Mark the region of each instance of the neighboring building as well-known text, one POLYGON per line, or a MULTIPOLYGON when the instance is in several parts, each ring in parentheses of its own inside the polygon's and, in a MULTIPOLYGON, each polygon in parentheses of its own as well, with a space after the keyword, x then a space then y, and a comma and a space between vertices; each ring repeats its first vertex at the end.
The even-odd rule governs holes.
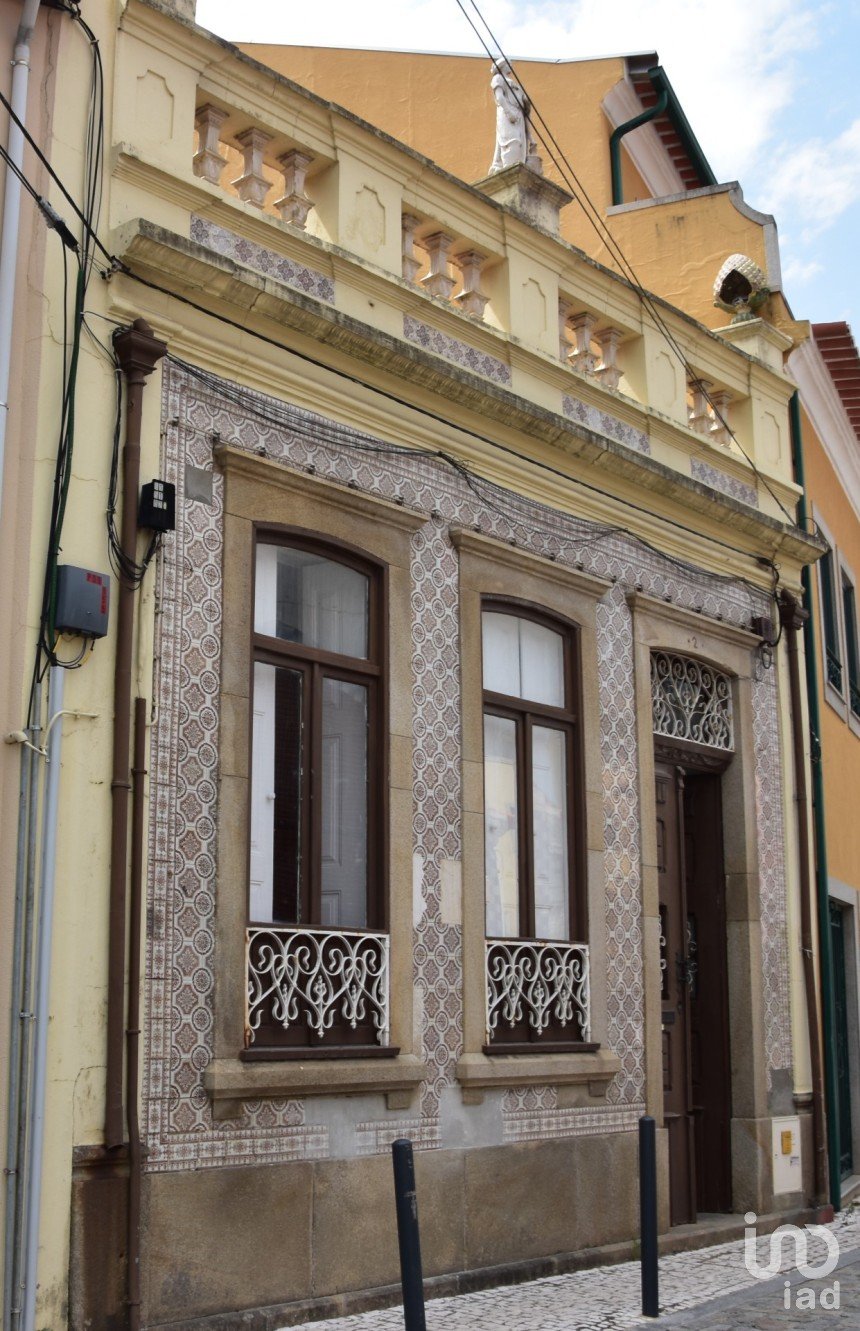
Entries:
POLYGON ((860 574, 860 357, 847 323, 812 325, 812 336, 792 353, 788 367, 798 386, 802 408, 802 436, 808 516, 828 547, 813 573, 813 621, 818 650, 818 739, 820 747, 826 832, 826 888, 829 899, 834 997, 833 1055, 836 1073, 839 1132, 840 1175, 847 1181, 860 1171, 860 1036, 858 1032, 858 962, 860 955, 860 832, 855 814, 854 792, 860 779, 860 645, 857 615, 857 579, 860 574))
MULTIPOLYGON (((110 633, 68 678, 50 749, 59 776, 56 892, 37 1302, 39 1327, 134 1324, 190 1326, 240 1311, 251 1326, 343 1305, 398 1278, 388 1144, 404 1134, 416 1143, 425 1274, 520 1267, 549 1255, 633 1240, 638 1226, 636 1126, 645 1111, 659 1119, 661 1226, 717 1211, 798 1214, 816 1194, 809 1114, 793 1098, 809 1088, 796 930, 799 886, 785 658, 767 668, 774 582, 794 596, 822 544, 795 526, 785 333, 761 317, 715 330, 639 290, 558 236, 566 194, 516 166, 477 187, 194 26, 158 0, 130 0, 120 15, 104 0, 87 7, 105 67, 106 183, 88 325, 77 383, 78 438, 61 562, 105 573, 117 358, 129 388, 120 434, 140 450, 140 479, 176 485, 176 522, 130 598, 114 582, 110 633)), ((63 183, 79 180, 90 50, 65 14, 47 17, 53 100, 64 116, 49 157, 63 183)), ((45 381, 32 431, 42 458, 55 438, 63 273, 54 251, 27 333, 45 381)), ((52 462, 36 475, 34 514, 49 507, 52 462)), ((34 568, 45 564, 42 516, 30 540, 34 568)), ((35 637, 42 590, 34 576, 28 604, 35 637)), ((725 256, 709 238, 707 284, 725 256)), ((43 191, 71 222, 64 196, 46 180, 43 191)))

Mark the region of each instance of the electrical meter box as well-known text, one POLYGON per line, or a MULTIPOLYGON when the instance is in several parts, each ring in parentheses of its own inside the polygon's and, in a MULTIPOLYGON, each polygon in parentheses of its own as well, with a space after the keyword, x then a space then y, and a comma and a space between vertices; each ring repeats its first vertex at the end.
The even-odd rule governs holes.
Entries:
POLYGON ((772 1151, 773 1167, 773 1194, 782 1194, 802 1191, 802 1160, 800 1136, 800 1121, 798 1116, 772 1119, 773 1145, 772 1151))
POLYGON ((55 627, 57 631, 93 639, 103 637, 107 634, 110 596, 110 579, 107 575, 72 566, 59 566, 57 570, 57 592, 55 618, 55 627))

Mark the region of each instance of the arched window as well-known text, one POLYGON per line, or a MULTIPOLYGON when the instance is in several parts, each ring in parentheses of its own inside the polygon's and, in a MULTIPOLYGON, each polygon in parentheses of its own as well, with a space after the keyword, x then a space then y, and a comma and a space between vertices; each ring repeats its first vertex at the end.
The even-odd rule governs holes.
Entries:
POLYGON ((483 602, 482 639, 484 711, 486 937, 565 940, 585 938, 581 891, 583 867, 578 645, 576 628, 512 603, 483 602))
POLYGON ((267 534, 257 543, 254 603, 254 652, 249 921, 339 929, 375 928, 381 924, 382 902, 379 880, 381 741, 379 732, 381 675, 379 573, 373 565, 344 553, 293 538, 282 544, 267 534))

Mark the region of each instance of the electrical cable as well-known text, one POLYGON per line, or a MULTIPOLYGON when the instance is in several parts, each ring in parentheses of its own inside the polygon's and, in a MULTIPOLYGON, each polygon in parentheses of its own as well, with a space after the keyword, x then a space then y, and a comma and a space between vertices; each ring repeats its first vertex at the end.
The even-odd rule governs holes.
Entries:
MULTIPOLYGON (((716 419, 727 432, 757 477, 766 488, 790 523, 792 516, 738 439, 688 360, 685 353, 658 309, 654 299, 641 282, 631 264, 600 215, 537 106, 529 95, 524 84, 518 79, 519 87, 543 132, 540 136, 547 152, 566 184, 570 187, 589 222, 607 248, 626 279, 633 286, 662 336, 681 363, 689 380, 709 404, 716 419)), ((515 99, 517 90, 511 85, 500 62, 513 71, 513 66, 475 1, 468 0, 498 51, 498 57, 492 52, 467 11, 462 0, 455 0, 456 4, 515 99)))
MULTIPOLYGON (((419 457, 443 462, 457 472, 481 501, 509 521, 534 525, 535 521, 550 535, 558 537, 557 524, 536 521, 530 509, 528 514, 512 511, 517 499, 545 509, 539 501, 529 501, 474 471, 466 464, 443 450, 392 444, 352 436, 349 447, 380 454, 419 457), (504 509, 499 501, 508 503, 512 506, 504 509)), ((758 597, 762 594, 761 588, 741 575, 713 573, 663 551, 645 538, 622 525, 599 525, 582 518, 577 518, 589 531, 588 538, 569 537, 567 542, 581 550, 589 548, 613 536, 623 536, 633 541, 656 556, 701 582, 741 585, 758 597)), ((296 427, 287 408, 282 416, 275 410, 266 410, 255 392, 221 379, 213 373, 171 355, 169 360, 215 393, 270 424, 291 429, 296 427)), ((539 467, 569 481, 574 479, 560 470, 511 450, 467 428, 464 433, 511 453, 518 459, 539 467)), ((761 565, 761 559, 716 538, 709 538, 738 556, 751 559, 761 565)), ((441 417, 417 406, 413 408, 440 423, 445 423, 441 417)), ((617 496, 581 481, 589 488, 612 500, 617 496)), ((327 442, 315 425, 313 435, 318 442, 327 442)), ((693 530, 680 524, 671 523, 689 534, 693 530)), ((634 504, 642 513, 650 511, 634 504)), ((276 399, 268 399, 274 406, 276 399)))

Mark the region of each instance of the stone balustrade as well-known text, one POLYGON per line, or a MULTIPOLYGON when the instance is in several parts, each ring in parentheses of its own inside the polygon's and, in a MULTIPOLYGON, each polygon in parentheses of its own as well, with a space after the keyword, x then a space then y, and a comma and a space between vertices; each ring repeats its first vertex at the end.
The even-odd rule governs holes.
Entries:
POLYGON ((276 181, 279 176, 283 178, 283 193, 271 203, 271 208, 287 223, 304 231, 314 203, 306 191, 307 173, 314 160, 313 155, 298 148, 292 148, 272 158, 267 151, 275 140, 275 136, 253 125, 232 135, 226 142, 222 138, 223 127, 230 116, 228 112, 210 103, 205 103, 196 110, 195 122, 198 138, 198 147, 192 159, 194 173, 211 184, 223 187, 230 185, 241 200, 261 210, 268 206, 270 193, 278 191, 276 181), (224 180, 231 163, 231 148, 241 155, 242 169, 238 178, 224 180))

